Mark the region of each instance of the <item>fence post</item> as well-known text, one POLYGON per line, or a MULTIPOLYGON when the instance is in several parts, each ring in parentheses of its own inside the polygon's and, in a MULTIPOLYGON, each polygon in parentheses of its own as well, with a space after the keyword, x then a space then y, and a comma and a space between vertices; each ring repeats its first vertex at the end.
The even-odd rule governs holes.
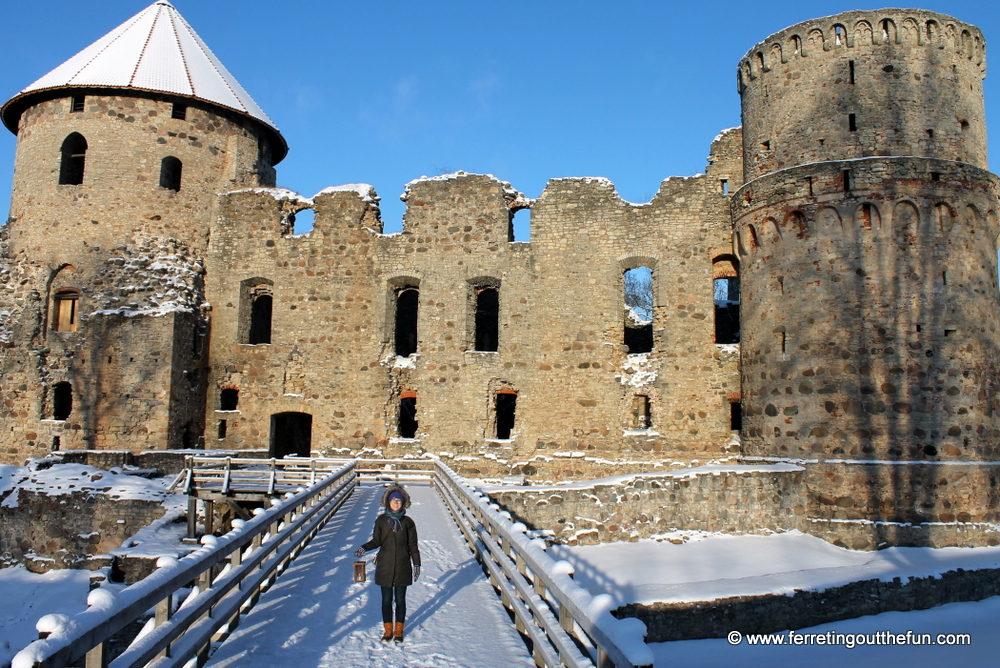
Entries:
POLYGON ((108 662, 106 643, 102 642, 87 652, 85 662, 85 668, 107 668, 108 662))

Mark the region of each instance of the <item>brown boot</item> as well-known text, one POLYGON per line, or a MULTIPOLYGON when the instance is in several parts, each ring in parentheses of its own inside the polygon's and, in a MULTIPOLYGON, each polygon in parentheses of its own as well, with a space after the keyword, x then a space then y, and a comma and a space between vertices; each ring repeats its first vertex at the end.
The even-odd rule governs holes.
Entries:
POLYGON ((384 629, 384 633, 382 637, 380 641, 387 642, 393 639, 393 623, 383 623, 384 629))
POLYGON ((403 643, 404 639, 404 622, 397 622, 395 625, 395 632, 394 641, 397 643, 403 643))

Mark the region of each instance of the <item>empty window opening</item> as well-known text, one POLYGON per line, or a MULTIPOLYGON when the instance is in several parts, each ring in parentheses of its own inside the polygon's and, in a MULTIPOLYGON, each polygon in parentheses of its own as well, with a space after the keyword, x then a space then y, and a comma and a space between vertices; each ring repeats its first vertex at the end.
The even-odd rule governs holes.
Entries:
POLYGON ((298 412, 286 412, 272 415, 269 449, 269 457, 282 458, 288 455, 306 457, 310 456, 311 446, 312 415, 298 412))
POLYGON ((769 140, 761 142, 762 147, 765 151, 769 151, 771 147, 770 142, 769 140))
POLYGON ((499 321, 499 291, 493 287, 485 287, 477 290, 476 295, 475 328, 475 351, 498 351, 499 321))
POLYGON ((61 436, 54 436, 52 441, 52 445, 51 447, 52 451, 56 451, 60 450, 61 444, 61 436))
POLYGON ((75 132, 66 137, 61 147, 61 163, 59 181, 59 185, 79 185, 83 183, 85 168, 86 155, 88 144, 83 136, 75 132))
POLYGON ((163 188, 174 191, 179 191, 181 187, 182 163, 178 158, 171 156, 162 158, 159 185, 163 188))
POLYGON ((175 103, 172 105, 171 118, 181 120, 186 120, 188 106, 187 105, 175 103))
POLYGON ((844 28, 838 24, 834 29, 835 33, 835 45, 842 45, 842 40, 844 37, 844 28))
POLYGON ((652 425, 651 418, 650 401, 648 396, 642 395, 637 395, 633 397, 632 408, 632 429, 639 430, 651 429, 652 425))
POLYGON ((740 339, 740 306, 739 295, 740 287, 736 258, 718 258, 713 264, 713 283, 715 314, 715 343, 720 344, 729 344, 738 343, 740 339))
POLYGON ((934 138, 934 130, 932 129, 927 129, 926 132, 929 138, 932 139, 934 138))
POLYGON ((512 242, 526 242, 530 241, 530 231, 531 213, 529 208, 526 207, 517 209, 511 213, 511 219, 508 240, 512 242))
POLYGON ((416 418, 416 393, 404 393, 401 397, 399 405, 398 432, 400 438, 415 438, 418 427, 418 422, 416 418))
POLYGON ((856 114, 852 113, 849 116, 849 130, 853 132, 857 130, 856 114))
POLYGON ((71 112, 77 113, 85 111, 85 103, 86 97, 83 95, 76 95, 72 97, 71 106, 71 112))
POLYGON ((944 332, 944 336, 947 337, 951 336, 955 334, 957 330, 953 329, 945 329, 944 332))
POLYGON ((960 122, 960 126, 961 130, 963 133, 969 130, 970 129, 970 125, 968 121, 966 120, 961 120, 960 122))
POLYGON ((414 287, 403 287, 396 292, 395 307, 395 351, 398 356, 406 357, 417 352, 417 339, 419 291, 414 287))
POLYGON ((238 409, 239 399, 239 390, 235 388, 226 388, 221 390, 220 397, 220 410, 225 411, 234 411, 238 409))
POLYGON ((729 185, 727 179, 720 179, 720 188, 723 195, 729 195, 729 185))
POLYGON ((844 192, 849 192, 851 189, 851 179, 850 170, 843 170, 842 174, 843 180, 843 184, 844 192))
POLYGON ((729 404, 730 406, 730 431, 742 431, 742 403, 734 402, 729 404))
POLYGON ((64 289, 56 292, 54 300, 54 316, 52 330, 59 332, 74 332, 78 331, 78 318, 79 300, 80 294, 78 290, 72 289, 64 289))
POLYGON ((217 427, 217 438, 220 440, 224 440, 227 435, 227 420, 219 420, 217 427))
POLYGON ((921 324, 917 324, 916 327, 916 332, 920 333, 921 331, 922 333, 922 326, 921 324))
POLYGON ((291 215, 289 220, 292 233, 296 235, 303 234, 307 234, 313 231, 315 224, 315 210, 306 208, 298 211, 291 215))
POLYGON ((272 296, 269 294, 258 295, 252 302, 250 324, 249 341, 250 345, 271 344, 272 309, 272 296))
POLYGON ((855 61, 852 60, 848 62, 849 68, 849 84, 855 84, 855 61))
POLYGON ((628 354, 638 354, 651 352, 653 348, 653 322, 654 306, 653 273, 651 267, 641 266, 623 272, 624 322, 624 333, 623 342, 628 348, 628 354))
POLYGON ((496 439, 510 439, 515 423, 515 418, 517 394, 508 390, 499 392, 496 396, 495 403, 496 425, 496 439))
POLYGON ((945 286, 948 284, 947 279, 947 273, 946 271, 942 271, 942 281, 945 286))
POLYGON ((813 177, 809 176, 811 177, 806 177, 806 180, 808 189, 808 193, 811 197, 812 196, 814 195, 813 184, 813 177))
POLYGON ((60 382, 53 385, 52 398, 52 419, 61 421, 67 419, 72 412, 73 404, 73 396, 71 384, 67 382, 60 382))
POLYGON ((932 181, 940 181, 941 176, 940 172, 931 172, 931 177, 932 181))
POLYGON ((825 144, 825 139, 822 138, 817 140, 821 147, 822 146, 825 144))

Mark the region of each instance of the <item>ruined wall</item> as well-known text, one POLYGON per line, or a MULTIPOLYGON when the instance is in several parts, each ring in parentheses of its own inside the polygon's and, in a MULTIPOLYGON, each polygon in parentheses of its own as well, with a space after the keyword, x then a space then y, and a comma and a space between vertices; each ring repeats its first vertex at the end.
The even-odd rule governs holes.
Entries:
POLYGON ((798 164, 875 156, 920 156, 956 160, 986 169, 986 135, 982 80, 985 76, 985 42, 978 28, 944 15, 918 10, 887 9, 875 11, 853 11, 800 23, 776 33, 751 49, 738 65, 737 82, 742 101, 746 180, 798 164))
POLYGON ((365 187, 330 188, 311 201, 282 190, 251 190, 224 195, 213 227, 207 265, 212 316, 212 376, 208 409, 221 408, 221 390, 238 389, 238 409, 210 414, 208 433, 219 435, 218 421, 226 420, 223 447, 260 447, 269 443, 272 415, 293 412, 312 415, 312 449, 329 454, 440 455, 466 473, 560 476, 645 468, 725 452, 729 441, 729 394, 738 393, 735 354, 714 344, 713 258, 732 253, 722 181, 738 171, 739 132, 728 132, 717 141, 710 175, 665 181, 650 204, 624 203, 604 179, 554 179, 532 207, 532 242, 511 242, 511 212, 528 203, 508 186, 488 176, 462 174, 415 181, 407 186, 404 232, 382 236, 374 193, 365 187), (623 271, 643 264, 655 270, 654 347, 647 355, 629 355, 624 344, 623 271), (397 291, 404 286, 419 289, 417 352, 407 357, 396 355, 394 326, 397 291), (271 344, 246 345, 247 290, 250 283, 264 285, 274 299, 271 344), (483 286, 499 290, 499 344, 496 351, 475 351, 475 298, 483 286), (512 438, 496 439, 496 394, 516 391, 516 419, 512 438), (416 393, 419 429, 414 439, 399 439, 399 399, 416 393), (289 235, 288 213, 311 205, 316 211, 314 229, 306 235, 289 235), (650 396, 653 428, 632 429, 631 405, 636 393, 650 396))

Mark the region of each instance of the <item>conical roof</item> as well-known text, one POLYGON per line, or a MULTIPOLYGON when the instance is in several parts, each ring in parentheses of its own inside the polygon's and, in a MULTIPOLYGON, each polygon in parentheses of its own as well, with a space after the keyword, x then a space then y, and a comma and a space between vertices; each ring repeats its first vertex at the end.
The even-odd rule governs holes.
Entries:
POLYGON ((123 88, 180 95, 212 103, 244 114, 264 124, 280 136, 275 124, 236 80, 174 7, 165 0, 159 0, 24 89, 4 105, 2 112, 4 124, 15 133, 22 106, 11 103, 37 92, 72 87, 95 88, 123 88))

